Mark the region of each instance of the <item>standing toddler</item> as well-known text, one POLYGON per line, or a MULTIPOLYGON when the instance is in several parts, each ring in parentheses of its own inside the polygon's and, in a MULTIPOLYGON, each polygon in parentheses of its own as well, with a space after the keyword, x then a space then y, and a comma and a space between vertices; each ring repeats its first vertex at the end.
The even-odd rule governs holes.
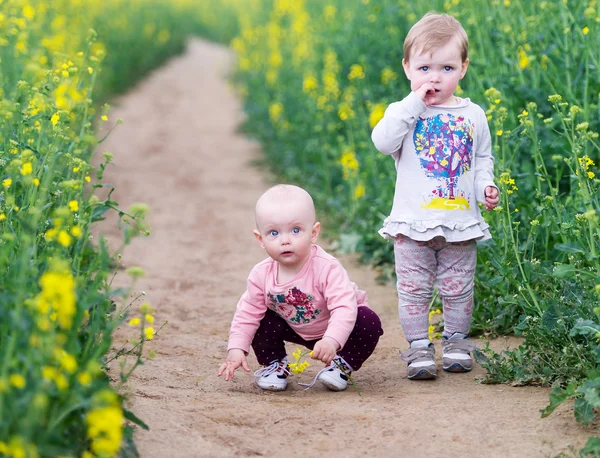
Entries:
POLYGON ((442 350, 443 369, 452 372, 470 371, 472 367, 471 344, 468 339, 473 309, 473 288, 476 263, 476 243, 491 238, 487 225, 482 218, 478 203, 483 204, 488 211, 499 203, 499 191, 494 182, 494 161, 491 150, 491 140, 485 112, 467 98, 459 98, 453 94, 468 68, 468 38, 461 24, 454 18, 445 14, 428 13, 410 29, 404 43, 403 67, 412 92, 402 100, 389 105, 383 117, 372 132, 372 140, 379 151, 394 158, 397 175, 393 206, 380 231, 381 236, 393 239, 397 279, 398 307, 402 328, 411 348, 400 355, 408 364, 408 379, 434 379, 437 374, 434 346, 428 337, 429 306, 436 286, 442 299, 444 319, 442 350))

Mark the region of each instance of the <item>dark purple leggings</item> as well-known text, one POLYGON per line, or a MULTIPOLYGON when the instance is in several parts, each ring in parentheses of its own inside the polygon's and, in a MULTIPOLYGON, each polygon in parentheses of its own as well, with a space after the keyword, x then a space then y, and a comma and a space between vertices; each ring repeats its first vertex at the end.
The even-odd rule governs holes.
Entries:
MULTIPOLYGON (((267 311, 261 322, 252 342, 252 347, 260 365, 267 365, 273 361, 283 359, 286 355, 284 341, 291 342, 302 345, 312 350, 314 346, 320 339, 307 341, 297 334, 287 323, 284 319, 271 310, 267 311)), ((344 347, 337 354, 342 357, 351 366, 354 371, 358 370, 373 352, 383 331, 380 320, 376 313, 366 306, 359 306, 356 323, 344 347)))

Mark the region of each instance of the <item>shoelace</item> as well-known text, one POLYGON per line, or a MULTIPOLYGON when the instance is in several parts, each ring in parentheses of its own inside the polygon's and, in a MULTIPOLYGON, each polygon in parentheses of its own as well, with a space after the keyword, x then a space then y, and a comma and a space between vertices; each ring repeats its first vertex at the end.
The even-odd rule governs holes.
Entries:
POLYGON ((350 367, 345 361, 342 357, 335 357, 329 365, 319 371, 315 376, 310 384, 303 383, 299 383, 299 385, 307 387, 304 389, 306 390, 310 389, 316 382, 319 376, 324 372, 329 370, 333 368, 337 368, 341 370, 346 376, 350 376, 351 372, 350 367))
POLYGON ((273 360, 269 365, 255 371, 254 374, 255 377, 263 377, 281 371, 286 375, 290 375, 290 371, 288 370, 287 361, 285 360, 279 361, 281 360, 273 360))

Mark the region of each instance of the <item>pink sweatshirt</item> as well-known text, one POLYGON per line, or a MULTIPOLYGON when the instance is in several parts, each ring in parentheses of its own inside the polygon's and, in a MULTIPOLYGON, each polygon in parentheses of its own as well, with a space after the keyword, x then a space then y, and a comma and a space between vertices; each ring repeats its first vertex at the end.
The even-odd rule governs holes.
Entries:
POLYGON ((343 347, 354 327, 357 315, 357 306, 366 305, 366 293, 358 289, 355 283, 351 282, 346 271, 337 259, 330 255, 317 245, 312 245, 310 257, 295 278, 283 284, 277 284, 277 263, 269 257, 255 266, 249 274, 246 291, 238 302, 237 309, 231 324, 228 349, 239 349, 248 352, 257 329, 267 310, 272 310, 284 319, 296 333, 306 340, 316 340, 325 336, 333 338, 343 347))

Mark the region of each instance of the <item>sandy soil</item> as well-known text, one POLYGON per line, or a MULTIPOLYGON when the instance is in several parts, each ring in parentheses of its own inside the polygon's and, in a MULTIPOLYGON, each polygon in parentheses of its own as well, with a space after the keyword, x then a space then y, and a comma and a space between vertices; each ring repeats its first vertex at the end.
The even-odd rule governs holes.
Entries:
MULTIPOLYGON (((380 314, 386 332, 372 357, 354 377, 362 396, 351 389, 341 393, 329 392, 320 385, 306 391, 295 382, 310 380, 320 366, 314 363, 305 373, 294 377, 286 393, 263 392, 254 386, 252 375, 240 372, 235 381, 227 383, 215 375, 225 355, 229 324, 251 267, 265 256, 252 237, 254 201, 271 184, 268 175, 250 164, 261 156, 259 146, 235 132, 244 115, 239 100, 225 80, 232 57, 225 48, 194 39, 185 53, 154 73, 126 95, 113 102, 110 119, 123 118, 126 123, 115 130, 100 151, 114 152, 116 167, 110 167, 106 179, 117 187, 114 196, 124 209, 133 202, 146 202, 151 207, 151 236, 136 241, 124 251, 124 266, 141 265, 148 273, 135 287, 147 292, 147 298, 157 309, 158 323, 169 322, 149 346, 158 356, 138 369, 129 383, 131 409, 151 427, 150 432, 138 430, 136 440, 142 457, 324 456, 339 457, 379 456, 544 457, 582 447, 590 433, 576 424, 570 406, 563 406, 547 419, 540 419, 539 410, 547 405, 548 388, 481 385, 474 380, 485 372, 478 367, 468 374, 441 374, 435 382, 410 382, 396 351, 406 348, 397 317, 394 287, 376 285, 374 273, 349 257, 340 257, 355 282, 368 292, 372 308, 380 314)), ((114 230, 104 223, 100 228, 114 241, 114 230)), ((511 342, 501 339, 492 343, 497 349, 511 342)), ((128 331, 122 329, 114 345, 124 340, 128 331)), ((252 354, 249 359, 252 370, 259 368, 252 354)))

